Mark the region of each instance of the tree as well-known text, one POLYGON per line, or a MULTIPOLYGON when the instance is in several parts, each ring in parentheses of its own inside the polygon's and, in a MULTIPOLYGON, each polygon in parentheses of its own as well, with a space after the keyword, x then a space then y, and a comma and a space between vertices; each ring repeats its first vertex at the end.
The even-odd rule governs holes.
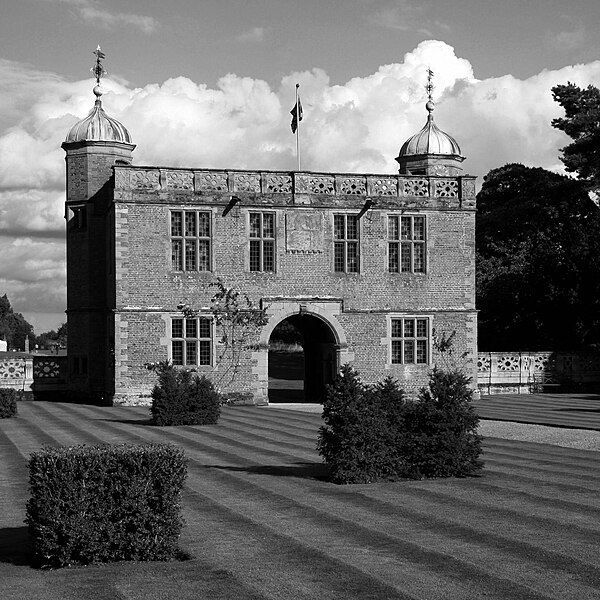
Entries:
POLYGON ((540 168, 531 168, 515 163, 489 172, 478 195, 476 242, 477 260, 477 303, 479 310, 479 347, 484 350, 571 350, 600 344, 600 211, 590 200, 581 182, 540 168))
POLYGON ((15 313, 6 294, 0 298, 0 338, 7 341, 9 349, 24 349, 25 340, 26 336, 32 342, 34 338, 33 331, 33 327, 26 320, 21 313, 15 313))
POLYGON ((35 337, 35 343, 41 348, 48 348, 51 341, 61 347, 66 347, 67 343, 67 324, 64 323, 59 326, 57 330, 52 330, 42 333, 35 337))
POLYGON ((564 153, 561 159, 568 172, 577 174, 578 178, 586 182, 588 188, 596 190, 600 187, 600 90, 591 85, 584 89, 580 88, 569 81, 566 85, 558 85, 552 88, 553 99, 565 109, 565 117, 556 118, 552 120, 552 126, 564 132, 574 141, 560 150, 564 153))

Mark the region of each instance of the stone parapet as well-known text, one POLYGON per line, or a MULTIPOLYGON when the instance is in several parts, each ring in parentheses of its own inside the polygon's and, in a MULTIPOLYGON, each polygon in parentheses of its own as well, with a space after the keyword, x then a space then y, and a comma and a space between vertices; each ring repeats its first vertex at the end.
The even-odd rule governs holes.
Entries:
POLYGON ((279 194, 329 196, 347 196, 389 199, 398 198, 439 198, 463 208, 475 208, 475 177, 467 175, 455 177, 439 176, 421 176, 304 172, 248 171, 244 170, 188 169, 175 169, 155 167, 137 167, 116 165, 115 170, 115 190, 125 192, 139 191, 152 192, 169 192, 218 195, 279 194))
POLYGON ((478 352, 478 388, 483 395, 502 393, 532 393, 580 390, 585 391, 600 389, 600 354, 596 352, 478 352))

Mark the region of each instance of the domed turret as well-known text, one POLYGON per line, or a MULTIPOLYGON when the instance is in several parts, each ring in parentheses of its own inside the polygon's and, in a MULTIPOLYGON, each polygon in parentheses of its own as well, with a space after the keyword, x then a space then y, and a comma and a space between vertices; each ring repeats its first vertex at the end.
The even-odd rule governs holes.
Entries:
POLYGON ((433 86, 431 82, 432 72, 428 70, 428 83, 426 87, 429 97, 425 107, 429 114, 425 125, 419 132, 408 139, 402 146, 396 159, 400 166, 399 174, 432 175, 457 175, 461 170, 458 164, 466 159, 461 153, 460 146, 454 138, 440 129, 435 123, 433 117, 433 112, 435 105, 431 98, 433 86))
POLYGON ((69 131, 65 140, 65 143, 89 141, 106 141, 132 144, 131 137, 127 129, 118 121, 108 116, 102 107, 100 98, 102 91, 99 85, 96 85, 93 90, 96 97, 95 105, 88 115, 73 125, 69 131))

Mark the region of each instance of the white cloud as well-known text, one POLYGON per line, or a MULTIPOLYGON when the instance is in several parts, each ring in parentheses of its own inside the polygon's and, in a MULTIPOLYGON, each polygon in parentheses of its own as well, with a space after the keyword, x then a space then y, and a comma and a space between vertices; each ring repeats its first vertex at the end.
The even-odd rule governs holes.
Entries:
POLYGON ((584 24, 580 21, 564 15, 562 19, 566 24, 566 28, 558 32, 548 32, 546 37, 549 45, 559 51, 568 53, 578 50, 584 46, 586 42, 586 29, 584 24))
POLYGON ((428 18, 426 6, 422 4, 407 0, 396 0, 393 4, 389 4, 375 11, 370 19, 372 23, 385 28, 401 31, 417 32, 427 36, 433 36, 435 31, 441 30, 446 31, 451 30, 448 25, 437 20, 428 18))
POLYGON ((266 29, 263 27, 255 27, 251 29, 240 34, 236 39, 241 42, 260 43, 264 41, 266 33, 266 29))
MULTIPOLYGON (((435 72, 436 124, 457 139, 466 158, 464 170, 481 178, 491 169, 512 161, 561 171, 559 149, 569 141, 564 134, 550 127, 551 120, 563 111, 552 99, 550 87, 571 81, 581 86, 600 85, 600 61, 548 71, 522 81, 510 75, 478 81, 468 60, 459 57, 444 41, 424 41, 398 63, 384 65, 369 76, 354 78, 342 85, 332 85, 322 69, 288 74, 276 90, 261 80, 229 74, 222 77, 214 89, 181 76, 135 89, 113 79, 104 80, 103 105, 108 114, 120 120, 130 130, 135 144, 134 163, 151 165, 289 170, 296 168, 295 139, 290 130, 295 85, 298 81, 305 115, 301 125, 302 168, 318 171, 397 173, 395 158, 403 142, 422 127, 426 119, 424 87, 427 66, 435 72)), ((60 147, 71 125, 87 114, 93 105, 93 80, 70 82, 53 73, 42 73, 24 65, 0 60, 0 106, 11 118, 0 117, 0 260, 0 293, 7 293, 19 312, 49 312, 43 306, 64 303, 63 235, 64 154, 60 147), (16 235, 28 240, 25 248, 11 245, 16 235), (38 259, 41 267, 41 275, 35 273, 38 259)))
POLYGON ((65 4, 71 6, 79 18, 83 21, 108 30, 119 26, 130 25, 139 29, 146 34, 154 33, 158 28, 159 24, 154 18, 147 16, 129 13, 113 12, 105 8, 101 2, 97 0, 45 0, 43 1, 65 4))

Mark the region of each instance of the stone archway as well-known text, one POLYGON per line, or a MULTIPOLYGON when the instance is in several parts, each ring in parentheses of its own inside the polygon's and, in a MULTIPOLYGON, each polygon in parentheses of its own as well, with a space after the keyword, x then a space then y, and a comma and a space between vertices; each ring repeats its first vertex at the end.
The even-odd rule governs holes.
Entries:
POLYGON ((353 354, 348 351, 345 333, 336 317, 341 311, 340 301, 310 302, 294 302, 278 301, 269 305, 267 312, 270 321, 261 333, 260 350, 256 355, 256 372, 258 376, 258 387, 262 389, 262 397, 268 399, 268 348, 271 335, 277 325, 286 320, 294 326, 303 338, 304 362, 304 402, 318 402, 323 400, 326 385, 331 383, 340 365, 353 360, 353 354))
MULTIPOLYGON (((316 403, 322 402, 325 392, 325 386, 331 383, 339 366, 337 360, 337 352, 338 346, 333 331, 322 319, 310 314, 297 314, 286 318, 283 322, 288 322, 297 330, 302 338, 302 344, 303 353, 296 355, 303 367, 300 376, 304 383, 303 388, 304 393, 297 398, 297 394, 290 394, 288 401, 298 401, 316 403)), ((270 386, 269 391, 270 402, 275 399, 274 390, 270 386)), ((281 394, 276 395, 280 401, 287 401, 281 394)), ((274 370, 269 366, 270 381, 274 370)), ((274 355, 269 355, 269 365, 274 359, 274 355)), ((294 366, 292 361, 290 367, 294 366)))

